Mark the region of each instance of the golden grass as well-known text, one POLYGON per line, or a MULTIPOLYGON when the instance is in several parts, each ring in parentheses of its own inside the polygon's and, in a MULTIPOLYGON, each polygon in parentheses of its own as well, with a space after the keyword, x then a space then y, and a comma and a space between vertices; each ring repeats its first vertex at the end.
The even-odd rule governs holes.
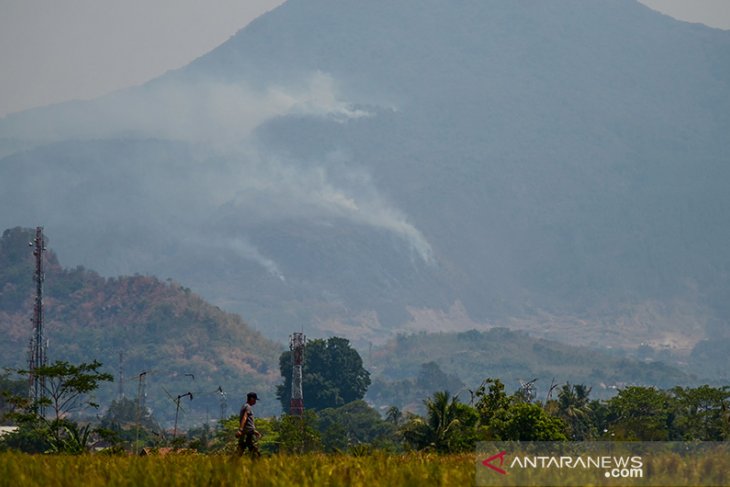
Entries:
POLYGON ((102 455, 69 456, 49 455, 28 455, 7 453, 0 455, 0 485, 17 487, 30 486, 157 486, 313 486, 374 486, 378 485, 397 486, 447 486, 474 485, 475 478, 474 454, 444 456, 424 454, 393 455, 379 454, 358 457, 345 455, 331 455, 315 454, 298 456, 278 455, 254 461, 219 455, 173 455, 162 457, 113 457, 102 455))
MULTIPOLYGON (((232 486, 311 487, 344 486, 362 487, 387 486, 474 486, 476 481, 476 458, 475 454, 447 455, 413 453, 398 455, 377 452, 367 456, 311 454, 305 455, 275 455, 255 461, 224 455, 184 454, 146 457, 94 455, 71 456, 55 455, 29 455, 13 453, 0 453, 0 487, 54 486, 232 486)), ((669 452, 654 456, 645 463, 645 479, 626 480, 623 485, 730 485, 730 458, 722 451, 691 460, 669 452)), ((533 482, 536 486, 545 481, 537 471, 521 479, 522 484, 533 482)), ((622 485, 620 479, 606 480, 597 475, 592 485, 622 485)), ((578 485, 568 472, 560 483, 567 485, 578 485)), ((515 478, 501 478, 502 485, 514 485, 519 480, 515 478)))

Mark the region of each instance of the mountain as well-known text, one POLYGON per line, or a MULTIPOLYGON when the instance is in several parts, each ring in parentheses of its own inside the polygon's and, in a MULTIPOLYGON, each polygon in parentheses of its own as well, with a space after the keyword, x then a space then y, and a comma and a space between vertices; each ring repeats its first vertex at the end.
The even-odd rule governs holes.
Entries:
MULTIPOLYGON (((215 419, 219 416, 221 395, 216 391, 220 386, 227 395, 233 413, 248 390, 258 390, 263 397, 273 397, 274 386, 279 382, 278 358, 282 348, 252 329, 237 316, 227 313, 207 303, 188 289, 172 281, 162 282, 153 277, 140 275, 124 277, 104 278, 92 271, 79 267, 71 269, 63 268, 51 247, 47 244, 44 288, 45 336, 49 343, 48 361, 66 360, 76 363, 98 360, 104 364, 105 371, 114 374, 116 382, 101 389, 99 395, 106 407, 120 391, 119 378, 122 373, 122 392, 129 397, 138 397, 138 375, 145 371, 146 402, 159 420, 167 420, 175 411, 175 404, 168 397, 191 391, 195 399, 186 408, 185 423, 201 422, 209 409, 215 419)), ((32 333, 31 317, 35 292, 34 281, 34 257, 27 244, 35 238, 35 232, 17 227, 3 232, 0 242, 0 329, 5 339, 0 342, 1 367, 27 368, 28 343, 32 333)), ((262 407, 271 414, 279 412, 275 404, 262 407)))
POLYGON ((312 335, 341 334, 361 343, 382 341, 403 330, 464 330, 500 325, 574 343, 635 348, 640 344, 688 353, 698 341, 729 336, 730 244, 730 197, 725 187, 730 127, 730 32, 672 20, 632 0, 598 1, 465 0, 455 5, 434 0, 291 0, 256 20, 212 52, 149 83, 88 102, 68 103, 8 116, 0 121, 0 226, 45 224, 65 261, 98 269, 103 275, 150 273, 182 281, 222 308, 244 314, 263 334, 280 339, 303 326, 312 335))

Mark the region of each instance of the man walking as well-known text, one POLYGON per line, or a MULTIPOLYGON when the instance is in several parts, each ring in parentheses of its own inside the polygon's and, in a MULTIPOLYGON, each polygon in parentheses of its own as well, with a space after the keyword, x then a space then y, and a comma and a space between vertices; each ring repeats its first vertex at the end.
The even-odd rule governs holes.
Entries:
POLYGON ((254 441, 254 435, 257 439, 262 435, 256 430, 254 420, 254 414, 252 406, 256 404, 258 398, 256 392, 249 392, 247 395, 247 400, 240 410, 239 421, 239 428, 236 434, 238 441, 238 455, 242 456, 248 448, 254 457, 260 457, 260 453, 258 447, 254 441))

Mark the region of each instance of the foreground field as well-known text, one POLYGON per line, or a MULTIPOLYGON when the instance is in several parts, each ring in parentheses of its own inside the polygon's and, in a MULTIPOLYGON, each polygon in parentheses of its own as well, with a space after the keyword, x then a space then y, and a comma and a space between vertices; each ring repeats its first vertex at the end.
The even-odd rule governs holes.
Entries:
POLYGON ((391 455, 378 453, 365 456, 313 454, 297 456, 277 455, 254 461, 223 455, 184 454, 146 457, 91 455, 73 456, 51 455, 0 454, 0 487, 41 486, 45 487, 66 486, 266 486, 276 487, 303 486, 368 486, 472 486, 476 484, 489 485, 559 485, 574 486, 593 485, 624 486, 730 486, 730 458, 724 449, 693 461, 671 453, 647 456, 642 475, 637 478, 605 478, 601 470, 588 481, 577 472, 561 472, 554 477, 536 470, 523 475, 494 476, 485 468, 478 477, 474 454, 452 455, 420 454, 391 455))
POLYGON ((474 455, 430 455, 426 454, 354 456, 336 455, 273 456, 256 461, 213 455, 178 455, 162 457, 112 457, 100 455, 74 456, 36 456, 17 454, 0 454, 0 485, 17 487, 28 486, 142 486, 146 485, 167 486, 223 485, 228 486, 369 486, 472 486, 475 481, 474 455))

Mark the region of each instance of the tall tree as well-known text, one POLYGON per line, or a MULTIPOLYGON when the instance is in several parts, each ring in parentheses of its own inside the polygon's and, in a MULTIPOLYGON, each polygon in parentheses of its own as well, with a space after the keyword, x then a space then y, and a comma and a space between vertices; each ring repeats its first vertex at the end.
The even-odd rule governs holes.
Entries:
POLYGON ((593 436, 590 412, 591 412, 589 396, 591 389, 583 384, 572 385, 568 383, 563 385, 558 394, 557 405, 558 403, 558 416, 566 422, 570 429, 570 438, 573 440, 584 440, 593 436))
POLYGON ((99 372, 102 364, 96 360, 90 363, 82 363, 76 366, 65 361, 57 361, 52 364, 35 369, 33 373, 42 379, 44 399, 41 400, 52 407, 55 421, 59 422, 63 417, 80 408, 89 407, 98 408, 98 404, 87 399, 87 395, 97 389, 100 383, 106 381, 113 381, 113 377, 110 373, 99 372))
POLYGON ((273 429, 278 437, 278 451, 285 453, 295 453, 299 454, 312 452, 321 450, 322 445, 319 432, 316 427, 318 421, 316 413, 311 410, 306 410, 301 418, 294 416, 284 415, 278 420, 274 422, 273 429))
POLYGON ((357 445, 387 444, 392 438, 396 429, 393 423, 383 420, 378 412, 362 400, 357 400, 338 408, 324 409, 318 413, 319 421, 319 429, 321 433, 323 446, 326 451, 343 451, 347 448, 357 445))
POLYGON ((486 378, 474 394, 477 399, 476 408, 479 413, 482 425, 488 425, 493 417, 500 411, 505 410, 509 407, 510 400, 505 391, 505 387, 500 379, 486 378))
MULTIPOLYGON (((363 362, 358 352, 351 347, 348 340, 340 337, 332 337, 326 340, 322 339, 312 340, 305 345, 303 371, 303 390, 305 407, 316 410, 341 406, 350 402, 363 398, 371 382, 369 372, 363 368, 363 362)), ((288 411, 289 407, 291 388, 292 356, 291 352, 283 352, 280 358, 280 372, 285 382, 277 387, 277 397, 280 401, 284 411, 288 411)))
POLYGON ((496 439, 507 441, 511 440, 520 441, 563 441, 567 439, 565 433, 567 426, 562 419, 549 415, 540 405, 521 401, 514 401, 507 409, 502 409, 494 416, 489 426, 496 439))
POLYGON ((610 412, 609 427, 612 437, 618 440, 627 440, 650 441, 667 440, 669 436, 670 422, 670 395, 664 391, 652 387, 630 386, 622 390, 608 402, 610 412))
POLYGON ((730 387, 713 388, 708 385, 704 385, 696 388, 689 388, 675 387, 672 391, 674 396, 675 418, 673 425, 673 439, 683 440, 720 441, 730 439, 730 430, 728 421, 730 409, 730 387))
POLYGON ((112 402, 102 418, 101 423, 102 427, 110 428, 129 429, 133 429, 139 421, 140 426, 150 431, 160 431, 159 426, 148 408, 139 408, 137 401, 124 397, 112 402))
POLYGON ((431 361, 421 364, 419 372, 416 378, 415 384, 419 389, 427 394, 442 390, 458 391, 464 387, 464 383, 455 375, 445 373, 436 362, 431 361))
POLYGON ((479 417, 475 409, 460 402, 457 396, 452 396, 446 391, 440 391, 424 401, 426 408, 426 417, 411 416, 401 429, 404 440, 412 447, 420 450, 427 449, 439 452, 452 452, 465 451, 473 448, 477 437, 476 428, 479 421, 479 417))
POLYGON ((20 396, 24 393, 27 393, 28 387, 28 381, 21 379, 11 379, 9 371, 4 373, 0 373, 0 425, 9 424, 10 422, 6 415, 7 413, 11 413, 14 409, 15 402, 11 398, 20 396))
MULTIPOLYGON (((24 411, 15 411, 12 416, 21 426, 20 431, 23 436, 42 434, 47 435, 51 451, 74 453, 80 453, 84 451, 91 432, 90 426, 80 427, 68 416, 75 411, 89 407, 98 408, 97 404, 88 399, 88 395, 97 389, 101 382, 112 381, 113 375, 100 371, 102 364, 96 360, 90 363, 72 364, 65 361, 59 361, 35 369, 33 373, 42 380, 43 397, 36 401, 24 401, 24 411), (51 406, 52 416, 50 420, 40 413, 42 406, 51 406)), ((40 443, 32 442, 33 452, 40 443)), ((28 374, 30 371, 18 371, 22 374, 28 374)))
POLYGON ((386 420, 396 426, 399 425, 403 417, 403 412, 396 406, 390 406, 386 412, 386 420))

